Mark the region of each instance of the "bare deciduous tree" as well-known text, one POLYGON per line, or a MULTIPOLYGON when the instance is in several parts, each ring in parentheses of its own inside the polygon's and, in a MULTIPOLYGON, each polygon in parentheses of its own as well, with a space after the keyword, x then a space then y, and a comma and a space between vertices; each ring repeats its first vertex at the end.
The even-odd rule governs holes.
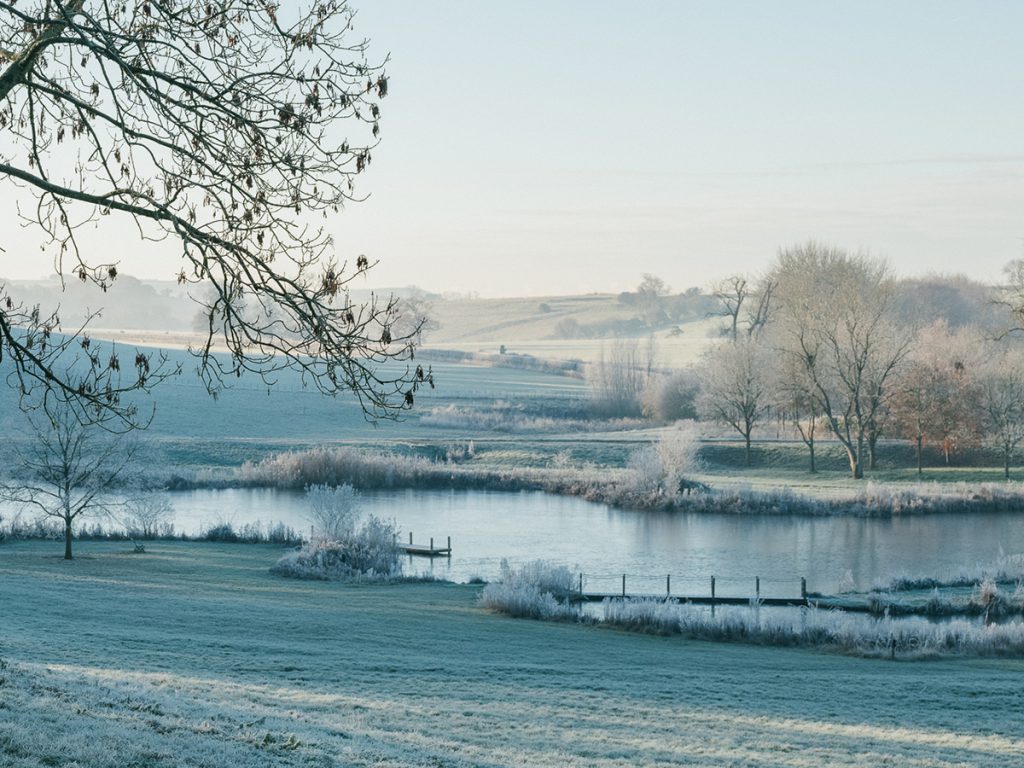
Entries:
POLYGON ((782 357, 774 367, 775 380, 772 386, 776 401, 775 408, 782 421, 792 424, 803 443, 807 446, 809 454, 809 470, 812 474, 817 472, 816 459, 816 440, 821 413, 818 401, 814 395, 814 387, 803 366, 793 356, 782 357))
POLYGON ((102 422, 82 422, 72 404, 64 401, 51 401, 45 407, 26 412, 24 416, 28 424, 28 440, 15 445, 16 462, 20 465, 18 480, 0 485, 0 497, 13 503, 38 510, 42 514, 59 520, 64 524, 65 559, 72 559, 73 526, 79 518, 86 515, 111 511, 112 505, 110 494, 124 477, 131 464, 137 444, 127 436, 106 431, 102 422))
POLYGON ((668 284, 661 278, 650 273, 645 273, 642 280, 637 289, 637 302, 643 314, 643 319, 648 325, 653 327, 664 321, 666 317, 663 301, 670 291, 668 284))
MULTIPOLYGON (((43 233, 43 245, 60 276, 90 282, 106 292, 116 280, 118 265, 107 253, 89 252, 83 229, 119 218, 131 222, 142 241, 162 241, 181 252, 180 282, 212 285, 211 299, 204 303, 204 340, 196 349, 203 381, 214 392, 228 379, 249 371, 270 380, 285 366, 299 369, 307 383, 330 395, 352 390, 370 416, 388 416, 412 404, 414 391, 431 376, 420 368, 378 365, 391 359, 411 359, 416 334, 393 329, 398 307, 394 298, 355 303, 348 292, 352 280, 370 269, 374 262, 362 255, 351 264, 337 262, 321 221, 356 198, 354 178, 368 166, 379 136, 380 102, 389 90, 383 64, 367 62, 367 41, 352 36, 353 12, 344 0, 299 6, 231 0, 215 3, 180 3, 161 0, 38 0, 0 4, 3 67, 0 71, 0 174, 34 198, 22 216, 43 233), (218 344, 228 352, 223 358, 212 354, 218 344)), ((120 394, 153 382, 140 353, 137 377, 98 382, 99 392, 91 391, 50 356, 39 354, 36 341, 59 330, 59 322, 0 289, 0 349, 15 365, 19 384, 41 384, 67 398, 86 399, 99 408, 117 409, 120 394)))
POLYGON ((914 330, 896 323, 893 311, 893 282, 884 263, 861 256, 852 256, 839 249, 812 243, 782 251, 774 275, 778 318, 775 324, 775 346, 805 372, 813 395, 831 431, 845 449, 853 478, 862 478, 868 450, 879 437, 891 380, 910 348, 914 330))
POLYGON ((725 279, 716 285, 712 295, 720 302, 722 309, 719 314, 728 318, 730 326, 729 333, 731 339, 736 340, 738 336, 740 318, 743 307, 750 295, 751 287, 747 278, 742 275, 734 275, 725 279))
POLYGON ((1024 359, 1019 350, 1004 350, 1002 354, 991 357, 978 373, 978 392, 983 425, 986 439, 1002 455, 1005 479, 1009 479, 1010 465, 1017 448, 1024 439, 1024 359))
POLYGON ((981 338, 969 329, 952 334, 945 321, 939 321, 920 332, 903 368, 895 381, 892 408, 896 426, 903 434, 914 442, 919 476, 923 471, 923 448, 926 443, 935 443, 943 453, 947 466, 953 452, 959 447, 974 440, 978 430, 976 405, 979 400, 973 376, 980 362, 981 338))
POLYGON ((773 307, 773 297, 777 281, 771 276, 766 276, 754 281, 743 275, 733 275, 723 280, 715 287, 713 295, 721 305, 720 315, 727 318, 729 323, 728 334, 733 341, 738 340, 741 327, 747 337, 756 336, 764 329, 770 320, 773 307))
POLYGON ((702 385, 698 405, 700 411, 708 417, 728 424, 744 438, 746 465, 751 465, 751 436, 754 428, 769 411, 772 400, 770 358, 767 349, 750 339, 739 339, 736 343, 723 345, 713 350, 709 355, 702 373, 702 385))
POLYGON ((592 402, 595 412, 602 416, 619 417, 639 416, 642 411, 641 398, 653 375, 656 352, 655 342, 652 336, 643 345, 636 339, 615 339, 607 349, 602 345, 600 358, 588 371, 592 402))

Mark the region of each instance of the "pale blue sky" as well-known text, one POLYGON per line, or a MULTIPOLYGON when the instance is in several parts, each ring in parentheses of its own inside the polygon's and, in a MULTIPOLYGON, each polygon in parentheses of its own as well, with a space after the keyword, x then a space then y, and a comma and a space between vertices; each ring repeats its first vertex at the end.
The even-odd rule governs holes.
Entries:
POLYGON ((965 271, 992 280, 1006 261, 1020 254, 1024 226, 1024 62, 1021 57, 1024 5, 1009 3, 640 2, 419 3, 377 0, 361 8, 358 28, 391 54, 392 92, 385 104, 384 140, 363 187, 373 192, 371 201, 339 222, 339 242, 380 257, 382 283, 416 282, 431 288, 495 294, 617 290, 635 285, 643 271, 657 272, 675 287, 704 284, 729 271, 764 268, 779 246, 813 237, 886 256, 901 273, 965 271))
MULTIPOLYGON (((1006 261, 1021 255, 1024 205, 1024 4, 991 2, 520 2, 358 0, 357 31, 371 38, 376 54, 391 53, 389 97, 383 102, 382 142, 359 189, 372 197, 331 222, 343 258, 365 253, 382 261, 371 281, 384 287, 415 283, 432 290, 502 295, 619 291, 634 286, 645 271, 659 274, 676 289, 706 285, 730 272, 764 269, 779 247, 812 237, 886 257, 900 273, 958 272, 993 281, 1006 261)), ((167 278, 177 270, 176 262, 126 256, 125 270, 141 276, 167 278)))

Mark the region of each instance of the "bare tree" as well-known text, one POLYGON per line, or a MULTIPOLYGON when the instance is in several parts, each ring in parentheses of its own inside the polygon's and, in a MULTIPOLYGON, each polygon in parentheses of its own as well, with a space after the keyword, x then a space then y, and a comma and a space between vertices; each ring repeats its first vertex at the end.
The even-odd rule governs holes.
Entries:
MULTIPOLYGON (((366 41, 352 36, 353 11, 344 0, 299 6, 231 0, 217 3, 178 3, 167 0, 32 0, 0 3, 0 27, 5 65, 0 72, 0 133, 7 139, 0 157, 0 173, 34 200, 21 209, 25 221, 41 230, 44 247, 60 276, 90 282, 106 292, 115 282, 119 265, 107 255, 89 251, 83 228, 124 218, 144 241, 163 241, 180 252, 179 282, 213 285, 212 299, 204 303, 204 340, 196 350, 202 380, 213 393, 228 379, 250 371, 270 382, 285 366, 300 370, 306 383, 328 394, 353 391, 370 417, 391 415, 411 405, 416 387, 431 380, 429 371, 379 363, 411 359, 416 332, 395 333, 396 298, 355 303, 348 292, 351 281, 372 267, 372 260, 360 254, 352 264, 335 261, 332 241, 318 222, 357 198, 353 179, 368 166, 379 136, 380 102, 389 90, 383 63, 369 63, 366 41), (215 345, 223 346, 227 356, 214 356, 215 345)), ((19 385, 33 383, 102 408, 117 408, 120 394, 152 383, 152 374, 104 383, 93 393, 52 356, 40 355, 34 341, 59 329, 59 323, 0 288, 0 349, 15 365, 19 385)))
POLYGON ((814 395, 814 387, 803 366, 792 357, 783 357, 773 368, 775 375, 775 381, 772 388, 776 398, 775 408, 781 420, 792 424, 809 452, 809 470, 812 474, 817 472, 816 461, 816 440, 821 413, 818 401, 814 395))
POLYGON ((740 339, 734 344, 723 345, 713 350, 708 356, 702 375, 701 392, 698 401, 698 408, 707 417, 724 422, 741 434, 745 444, 745 460, 748 467, 751 463, 751 437, 753 429, 769 411, 772 402, 771 377, 769 370, 770 360, 767 350, 750 339, 740 339))
POLYGON ((591 392, 591 398, 594 409, 599 415, 615 417, 639 416, 642 411, 642 395, 649 384, 654 371, 656 348, 653 336, 642 346, 636 339, 615 339, 606 350, 603 345, 599 360, 589 369, 588 376, 591 392))
POLYGON ((988 442, 1000 452, 1003 460, 1005 478, 1009 479, 1010 465, 1017 448, 1024 439, 1024 359, 1019 350, 1006 350, 1001 354, 993 355, 979 371, 979 399, 985 436, 988 442))
POLYGON ((125 476, 131 464, 137 443, 125 435, 112 433, 104 428, 102 422, 82 422, 72 404, 64 401, 51 401, 46 407, 26 412, 24 416, 29 428, 28 440, 15 445, 16 460, 20 467, 18 479, 0 484, 0 498, 36 510, 45 515, 59 520, 64 524, 65 559, 72 559, 73 526, 79 518, 86 515, 111 511, 113 504, 110 494, 125 476))
MULTIPOLYGON (((120 520, 125 527, 130 536, 146 539, 156 537, 161 531, 162 527, 169 525, 173 515, 173 506, 165 493, 149 491, 134 493, 126 500, 120 520)), ((141 551, 141 545, 136 544, 136 548, 141 551)))
POLYGON ((642 280, 637 289, 637 302, 643 314, 644 321, 650 326, 656 326, 667 318, 663 301, 670 291, 668 284, 662 278, 649 273, 645 273, 642 280))
POLYGON ((833 435, 845 448, 853 478, 862 478, 868 450, 878 438, 892 379, 909 350, 914 330, 897 324, 893 311, 894 285, 887 267, 881 262, 811 242, 781 252, 774 276, 777 281, 775 295, 778 309, 773 342, 780 352, 803 370, 811 386, 811 392, 833 435))
POLYGON ((723 280, 715 287, 713 295, 722 305, 718 314, 727 318, 729 323, 728 334, 733 341, 738 340, 741 327, 747 337, 757 336, 769 322, 773 308, 773 297, 777 282, 772 276, 766 276, 754 281, 743 275, 733 275, 723 280))
POLYGON ((733 275, 723 280, 715 286, 712 295, 721 303, 721 310, 719 314, 728 318, 730 338, 735 341, 738 337, 738 332, 741 314, 744 305, 750 295, 751 287, 747 278, 742 275, 733 275))
POLYGON ((974 440, 978 429, 976 408, 979 398, 973 375, 980 364, 982 339, 968 329, 952 334, 945 321, 938 321, 920 332, 903 368, 894 382, 893 412, 897 429, 914 442, 919 476, 923 471, 923 447, 928 441, 938 445, 948 466, 952 453, 959 447, 974 440))
POLYGON ((745 329, 748 337, 756 336, 768 325, 774 309, 773 298, 777 283, 775 279, 769 275, 761 278, 756 285, 748 303, 748 309, 745 319, 745 329))
POLYGON ((399 301, 399 311, 394 325, 398 334, 404 336, 415 337, 417 345, 425 340, 427 333, 439 329, 440 325, 434 316, 434 302, 430 300, 427 293, 418 287, 411 287, 399 301))

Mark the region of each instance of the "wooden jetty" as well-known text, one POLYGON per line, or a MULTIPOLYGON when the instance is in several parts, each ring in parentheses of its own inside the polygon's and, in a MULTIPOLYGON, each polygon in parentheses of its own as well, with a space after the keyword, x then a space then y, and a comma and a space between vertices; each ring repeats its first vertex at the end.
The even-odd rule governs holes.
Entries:
POLYGON ((446 546, 435 546, 435 542, 433 537, 430 538, 428 544, 414 544, 412 531, 410 532, 408 544, 398 544, 399 548, 408 555, 431 557, 451 557, 451 537, 448 535, 446 546))
POLYGON ((588 592, 583 589, 583 574, 580 574, 576 600, 587 602, 602 601, 606 599, 634 599, 639 598, 668 600, 674 602, 707 605, 750 605, 752 601, 765 606, 808 606, 812 604, 808 599, 805 577, 800 582, 800 597, 766 597, 761 595, 761 577, 755 577, 753 594, 747 597, 733 596, 724 596, 716 594, 716 578, 712 576, 710 582, 710 594, 700 595, 673 594, 671 586, 671 576, 666 576, 666 590, 659 593, 637 593, 627 591, 626 573, 622 575, 622 584, 621 591, 613 592, 588 592))

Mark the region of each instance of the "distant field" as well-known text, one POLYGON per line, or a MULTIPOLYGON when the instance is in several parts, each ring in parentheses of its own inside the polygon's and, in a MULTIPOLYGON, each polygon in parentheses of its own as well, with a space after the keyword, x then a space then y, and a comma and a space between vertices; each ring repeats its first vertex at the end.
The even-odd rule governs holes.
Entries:
POLYGON ((231 768, 243 766, 561 766, 781 766, 786 767, 890 765, 999 767, 1024 764, 1020 686, 1024 662, 1012 659, 963 659, 915 663, 866 660, 800 650, 690 641, 591 627, 504 618, 476 607, 478 587, 442 584, 359 586, 285 580, 267 572, 282 550, 260 545, 153 543, 144 555, 128 555, 125 544, 80 542, 78 559, 68 564, 52 555, 54 542, 0 544, 3 621, 0 646, 0 764, 14 768, 60 765, 231 768))
MULTIPOLYGON (((492 299, 451 299, 434 301, 432 314, 439 327, 426 335, 424 349, 447 349, 474 353, 497 354, 503 345, 512 353, 531 355, 549 360, 580 360, 591 362, 598 360, 617 334, 609 332, 594 338, 559 338, 558 328, 560 321, 573 320, 584 328, 602 324, 626 323, 637 314, 636 308, 622 305, 614 295, 575 296, 492 299)), ((656 341, 657 366, 677 367, 695 363, 702 353, 720 337, 721 319, 700 316, 689 321, 662 327, 653 332, 635 332, 627 334, 644 344, 652 334, 656 341)), ((129 345, 161 347, 181 350, 199 345, 205 341, 200 334, 179 328, 160 330, 103 327, 101 317, 90 330, 91 335, 129 345)))

